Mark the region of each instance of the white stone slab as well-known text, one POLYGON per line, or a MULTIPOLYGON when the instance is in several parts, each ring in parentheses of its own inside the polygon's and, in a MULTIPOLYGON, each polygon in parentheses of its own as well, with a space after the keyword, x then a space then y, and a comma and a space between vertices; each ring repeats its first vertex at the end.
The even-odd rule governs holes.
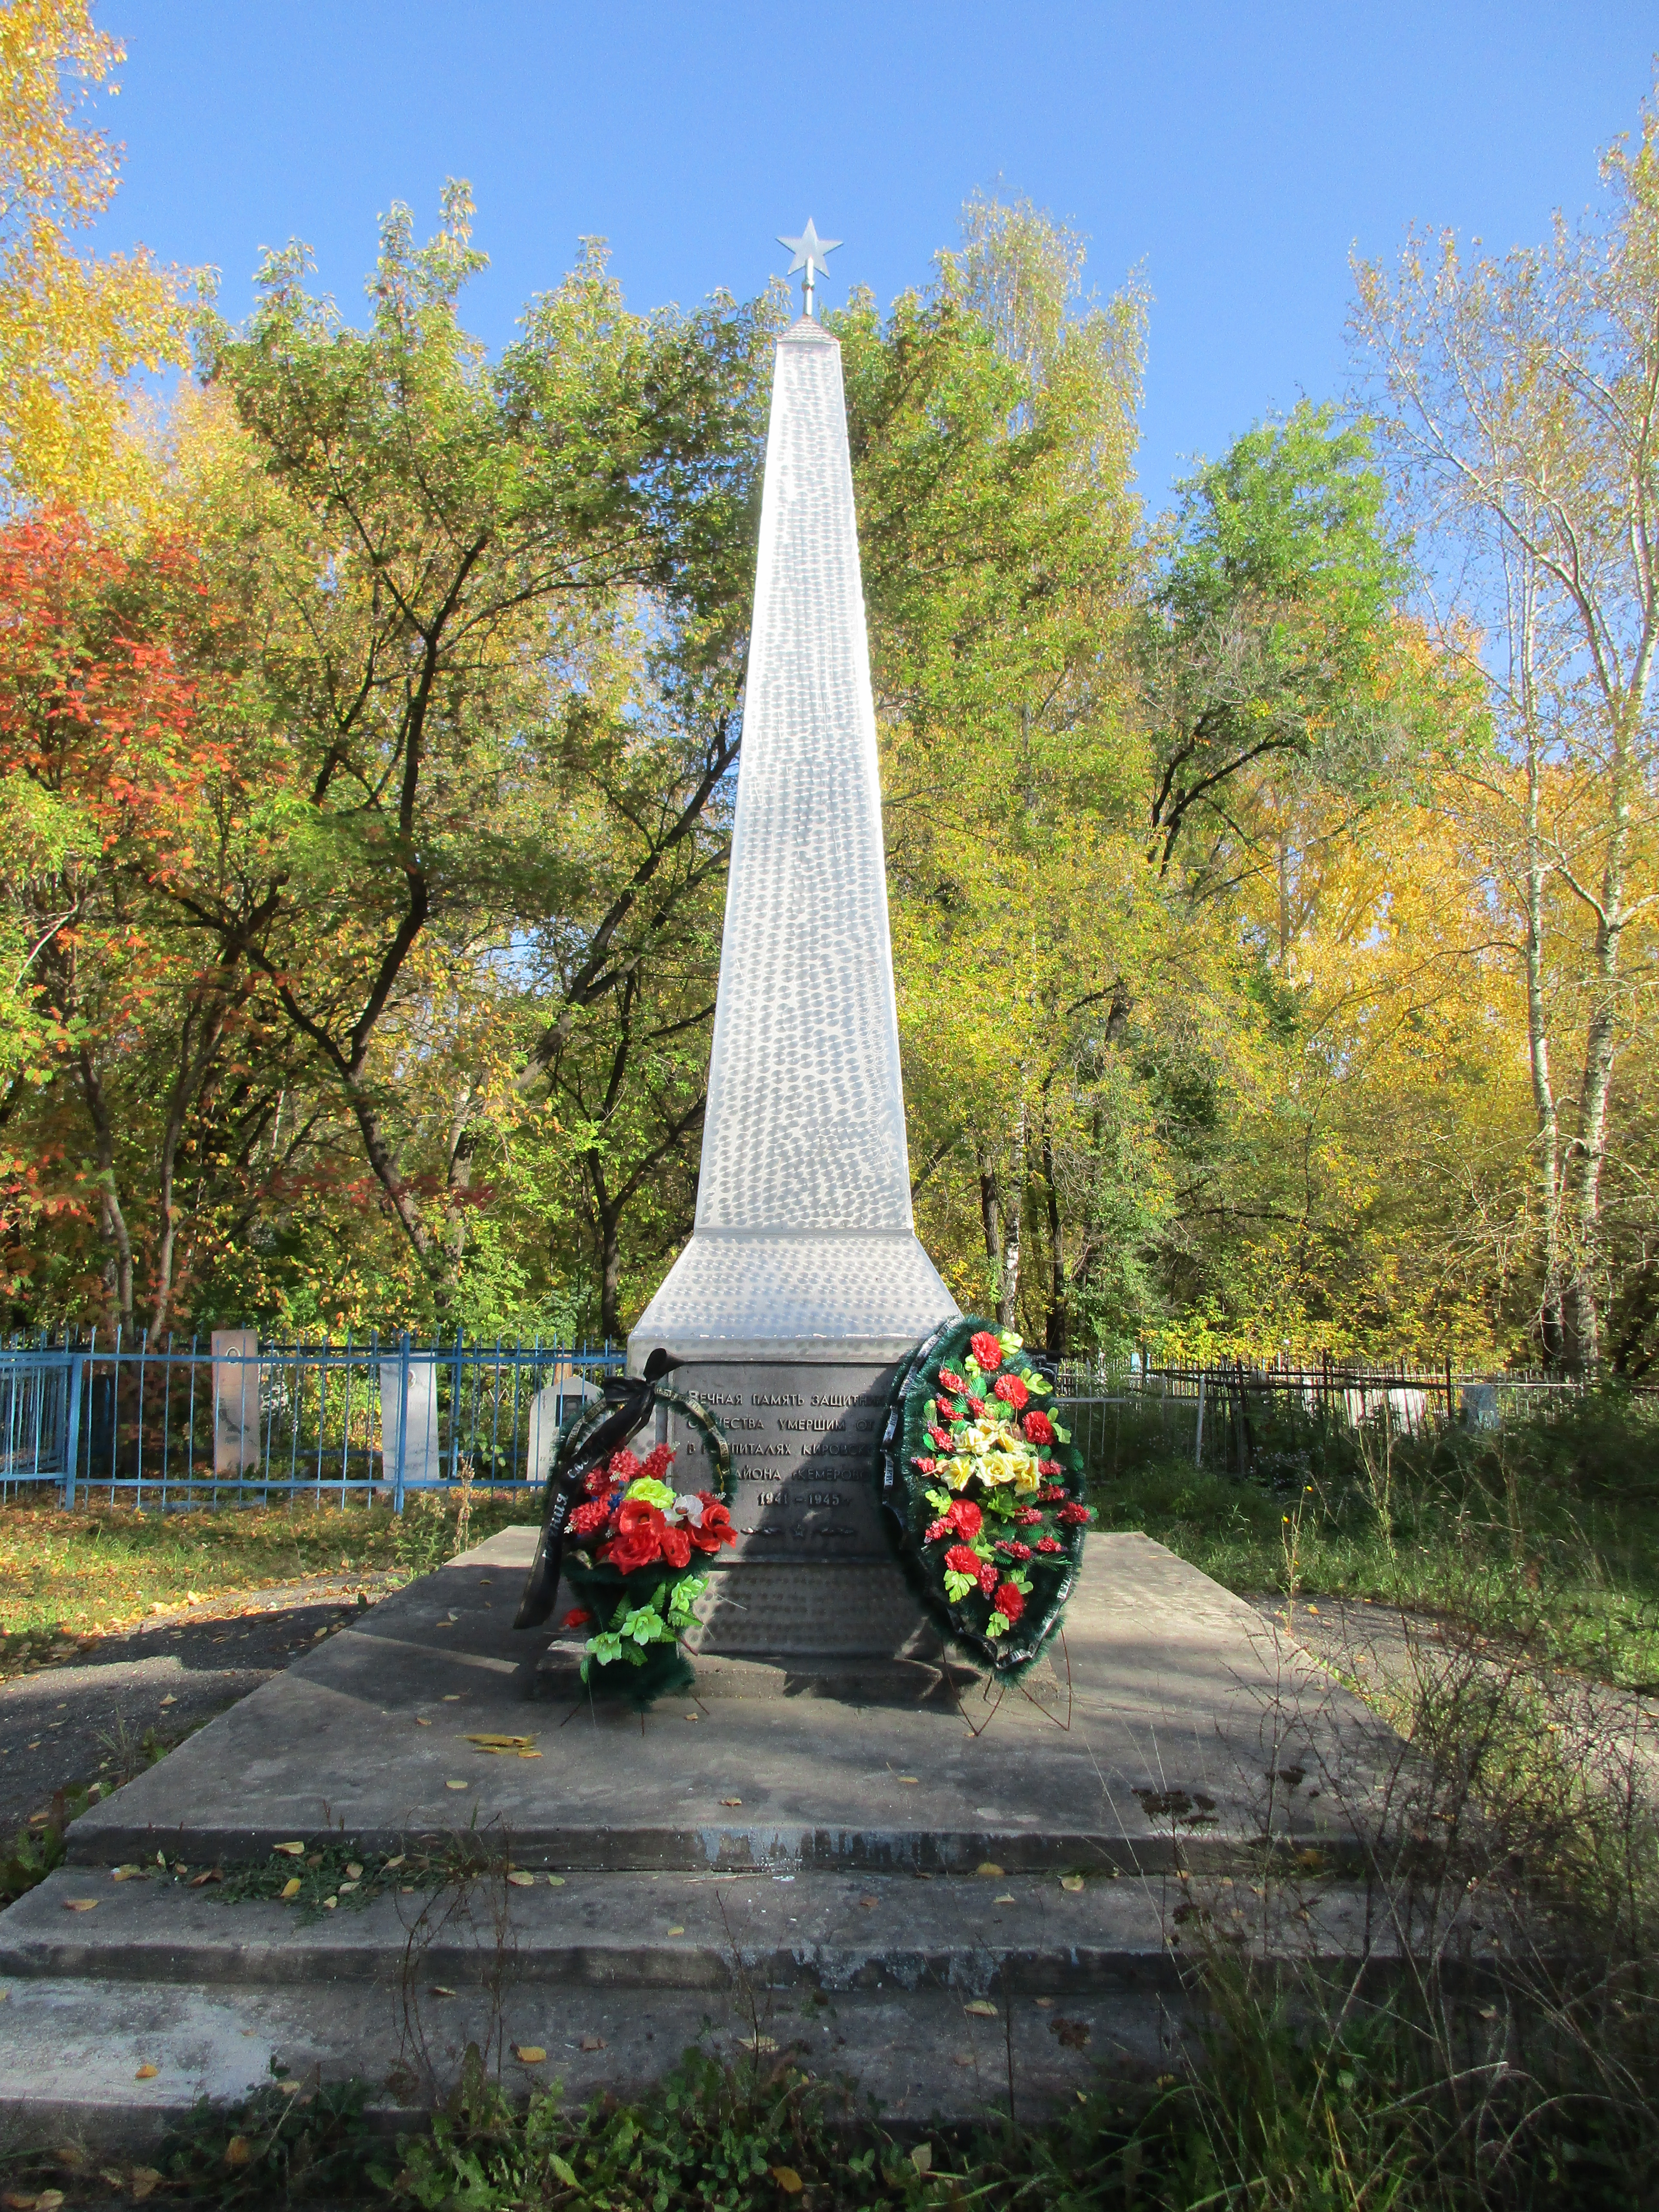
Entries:
MULTIPOLYGON (((429 1358, 408 1360, 406 1405, 408 1440, 403 1455, 402 1480, 406 1483, 436 1481, 443 1472, 444 1455, 439 1448, 434 1360, 429 1358)), ((399 1437, 404 1417, 404 1363, 398 1358, 380 1362, 383 1480, 391 1486, 398 1480, 399 1437)))
POLYGON ((261 1422, 258 1333, 254 1330, 215 1329, 211 1334, 212 1367, 214 1394, 214 1471, 216 1475, 236 1475, 258 1464, 261 1455, 261 1422))

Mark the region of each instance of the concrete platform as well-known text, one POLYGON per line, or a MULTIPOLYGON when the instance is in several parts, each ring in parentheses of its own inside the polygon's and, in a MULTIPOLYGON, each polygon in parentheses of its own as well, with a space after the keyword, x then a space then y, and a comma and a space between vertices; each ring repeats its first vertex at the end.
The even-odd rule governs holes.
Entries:
MULTIPOLYGON (((380 1604, 74 1825, 67 1867, 0 1917, 0 2118, 134 2140, 197 2094, 234 2096, 281 2064, 376 2081, 388 2119, 449 2083, 469 2037, 489 2043, 511 2080, 563 2076, 569 2094, 650 2079, 700 2033, 740 2059, 757 2036, 859 2079, 901 2112, 967 2117, 1009 2068, 1035 2107, 1081 2083, 1096 2058, 1157 2069, 1179 2029, 1182 1933, 1205 1882, 1204 1924, 1268 1943, 1261 1839, 1273 1837, 1310 1867, 1340 1865, 1366 1776, 1395 1748, 1370 1716, 1245 1606, 1144 1537, 1093 1535, 1046 1701, 937 1682, 907 1706, 791 1691, 677 1699, 640 1717, 545 1695, 544 1639, 509 1628, 532 1532, 511 1531, 380 1604), (368 1852, 463 1834, 494 1870, 313 1923, 276 1903, 226 1903, 170 1880, 111 1881, 117 1864, 264 1861, 276 1843, 349 1838, 368 1852), (538 1758, 488 1755, 467 1740, 484 1732, 532 1737, 538 1758), (507 1865, 563 1875, 557 1888, 507 1887, 507 1865), (1052 2009, 1080 2024, 1064 2044, 1047 2032, 1052 2009), (519 2066, 514 2045, 545 2047, 545 2068, 519 2066)), ((1295 1913, 1296 1940, 1352 1954, 1364 1912, 1340 1886, 1295 1913)))

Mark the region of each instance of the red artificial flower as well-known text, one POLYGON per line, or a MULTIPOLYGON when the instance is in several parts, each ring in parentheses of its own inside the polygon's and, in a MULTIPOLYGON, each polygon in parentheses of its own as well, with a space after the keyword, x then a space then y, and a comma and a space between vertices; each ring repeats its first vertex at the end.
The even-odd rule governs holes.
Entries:
POLYGON ((736 1534, 726 1504, 709 1493, 700 1493, 703 1506, 701 1526, 687 1524, 685 1530, 689 1543, 702 1552, 714 1553, 723 1545, 736 1545, 736 1534))
POLYGON ((625 1500, 617 1515, 617 1530, 602 1557, 625 1574, 654 1563, 662 1553, 662 1539, 668 1527, 662 1511, 641 1500, 625 1500))
POLYGON ((958 1395, 964 1393, 967 1388, 964 1381, 951 1370, 942 1368, 939 1370, 938 1381, 942 1387, 958 1395))
POLYGON ((609 1516, 610 1500, 608 1496, 593 1499, 573 1510, 567 1525, 568 1532, 575 1537, 593 1534, 604 1527, 609 1516))
POLYGON ((1066 1526, 1085 1526, 1092 1518, 1091 1510, 1074 1500, 1059 1507, 1056 1516, 1057 1520, 1066 1526))
POLYGON ((1024 1382, 1012 1373, 1005 1373, 998 1376, 993 1387, 994 1395, 1008 1405, 1018 1413, 1029 1403, 1030 1394, 1024 1382))
POLYGON ((589 1610, 580 1607, 572 1608, 564 1617, 560 1626, 566 1629, 572 1629, 589 1625, 595 1618, 589 1610))
POLYGON ((913 1459, 913 1465, 920 1471, 926 1474, 931 1475, 937 1473, 937 1461, 931 1456, 915 1455, 913 1459))
POLYGON ((1064 1498, 1066 1493, 1063 1486, 1056 1484, 1050 1484, 1044 1486, 1038 1494, 1042 1502, 1051 1504, 1064 1498))
POLYGON ((676 1569, 684 1569, 690 1564, 691 1547, 690 1527, 684 1524, 665 1526, 660 1539, 661 1557, 669 1565, 676 1569))
POLYGON ((631 1449, 624 1446, 613 1454, 608 1464, 607 1472, 611 1483, 624 1486, 636 1479, 641 1471, 641 1464, 631 1449))
POLYGON ((1018 1509, 1013 1516, 1017 1525, 1030 1526, 1040 1523, 1042 1518, 1042 1513, 1034 1507, 1025 1506, 1018 1509))
POLYGON ((941 1397, 936 1401, 939 1418, 944 1421, 957 1422, 963 1420, 966 1417, 960 1407, 953 1401, 941 1397))
POLYGON ((989 1560, 978 1563, 978 1579, 981 1594, 989 1596, 998 1582, 998 1569, 989 1560))
POLYGON ((988 1332, 977 1332, 970 1340, 969 1351, 983 1373, 992 1373, 1000 1365, 1003 1357, 1002 1347, 998 1338, 988 1332))
POLYGON ((981 1563, 975 1553, 966 1546, 958 1543, 945 1554, 945 1565, 948 1570, 978 1579, 981 1570, 981 1563))
POLYGON ((980 1533, 983 1520, 981 1510, 976 1504, 964 1498, 957 1498, 951 1505, 947 1517, 963 1539, 970 1541, 980 1533))
POLYGON ((1046 1534, 1036 1540, 1034 1548, 1037 1553, 1051 1554, 1060 1552, 1063 1547, 1053 1535, 1046 1534))
POLYGON ((675 1455, 665 1442, 656 1445, 641 1466, 640 1475, 660 1481, 665 1480, 667 1473, 675 1455))
POLYGON ((1016 1539, 1006 1539, 998 1542, 995 1548, 998 1553, 1021 1562, 1027 1560, 1031 1557, 1031 1547, 1016 1539))
POLYGON ((1064 1470, 1058 1462, 1039 1458, 1038 1464, 1039 1472, 1050 1477, 1060 1475, 1064 1470))
POLYGON ((1028 1442, 1039 1445, 1052 1444, 1055 1440, 1054 1427, 1048 1416, 1040 1410, 1033 1409, 1024 1414, 1022 1427, 1028 1442))
POLYGON ((927 1431, 930 1439, 939 1452, 949 1452, 951 1448, 951 1441, 947 1432, 935 1426, 927 1431))
POLYGON ((927 1528, 925 1540, 933 1542, 948 1539, 954 1539, 958 1533, 951 1519, 946 1517, 934 1520, 927 1528))
POLYGON ((583 1487, 590 1496, 602 1495, 612 1487, 611 1479, 607 1468, 596 1468, 585 1477, 583 1487))
POLYGON ((985 1410, 985 1401, 983 1398, 969 1394, 965 1400, 973 1419, 978 1419, 982 1417, 985 1410))
POLYGON ((995 1588, 993 1598, 994 1609, 1000 1613, 1011 1626, 1019 1619, 1024 1608, 1024 1595, 1012 1582, 1004 1582, 995 1588))

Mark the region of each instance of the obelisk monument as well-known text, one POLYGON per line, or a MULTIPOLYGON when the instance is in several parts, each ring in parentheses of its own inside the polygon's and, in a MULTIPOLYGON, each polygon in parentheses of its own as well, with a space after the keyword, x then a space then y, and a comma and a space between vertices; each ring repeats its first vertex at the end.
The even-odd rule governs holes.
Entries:
MULTIPOLYGON (((876 735, 839 346, 812 315, 812 279, 829 248, 810 224, 790 245, 806 275, 805 311, 776 342, 736 809, 695 1232, 629 1337, 632 1369, 659 1345, 684 1364, 672 1379, 718 1415, 732 1444, 739 1547, 718 1575, 702 1648, 737 1652, 891 1652, 895 1631, 917 1617, 880 1525, 872 1457, 895 1363, 957 1308, 914 1233, 887 904, 876 735)), ((695 1474, 694 1440, 674 1431, 678 1471, 695 1474)))

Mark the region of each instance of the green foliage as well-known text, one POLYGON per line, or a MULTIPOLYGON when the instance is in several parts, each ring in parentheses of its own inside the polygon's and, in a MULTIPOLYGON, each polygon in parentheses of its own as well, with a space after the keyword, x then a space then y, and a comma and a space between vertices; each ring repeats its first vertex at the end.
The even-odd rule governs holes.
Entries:
POLYGON ((1611 1390, 1588 1394, 1502 1428, 1401 1436, 1282 1413, 1253 1418, 1256 1445, 1249 1479, 1200 1469, 1173 1454, 1151 1419, 1095 1459, 1091 1493, 1103 1527, 1145 1530, 1236 1591, 1389 1604, 1465 1623, 1498 1639, 1541 1644, 1562 1666, 1620 1686, 1646 1687, 1659 1680, 1659 1414, 1650 1401, 1611 1390))

